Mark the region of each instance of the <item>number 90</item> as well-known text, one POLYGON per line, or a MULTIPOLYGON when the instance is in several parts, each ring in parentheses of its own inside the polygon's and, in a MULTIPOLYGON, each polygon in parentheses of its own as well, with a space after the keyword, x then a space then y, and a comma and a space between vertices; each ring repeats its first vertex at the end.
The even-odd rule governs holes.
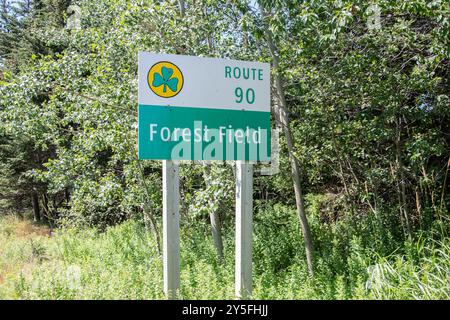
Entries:
MULTIPOLYGON (((245 95, 245 99, 248 104, 253 104, 255 99, 255 93, 253 89, 251 88, 250 88, 246 90, 245 95)), ((235 102, 238 103, 242 103, 244 99, 244 92, 242 88, 238 87, 235 90, 235 95, 236 99, 235 102)))

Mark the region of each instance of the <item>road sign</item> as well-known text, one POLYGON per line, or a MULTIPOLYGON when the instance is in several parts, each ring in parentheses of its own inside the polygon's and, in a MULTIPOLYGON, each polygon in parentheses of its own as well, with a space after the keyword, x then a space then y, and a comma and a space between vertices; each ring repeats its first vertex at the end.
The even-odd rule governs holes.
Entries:
POLYGON ((178 160, 245 160, 266 162, 270 161, 270 68, 268 63, 250 62, 233 60, 140 52, 138 62, 139 87, 138 91, 139 115, 139 159, 178 160))
POLYGON ((180 283, 179 182, 178 165, 171 160, 236 160, 236 271, 235 288, 237 298, 249 298, 252 292, 252 222, 253 166, 249 161, 270 162, 271 145, 270 128, 270 64, 232 60, 140 52, 138 63, 138 88, 139 118, 138 131, 139 159, 158 159, 163 160, 163 246, 164 290, 168 298, 176 298, 180 283))

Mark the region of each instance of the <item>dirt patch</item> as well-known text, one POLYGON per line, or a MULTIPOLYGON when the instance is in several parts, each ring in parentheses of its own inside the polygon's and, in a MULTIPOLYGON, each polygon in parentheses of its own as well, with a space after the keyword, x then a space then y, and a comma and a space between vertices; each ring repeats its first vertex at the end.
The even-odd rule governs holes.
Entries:
POLYGON ((17 237, 24 238, 32 238, 40 236, 43 237, 51 237, 51 231, 48 227, 34 223, 31 221, 14 219, 16 220, 10 223, 9 228, 17 237))

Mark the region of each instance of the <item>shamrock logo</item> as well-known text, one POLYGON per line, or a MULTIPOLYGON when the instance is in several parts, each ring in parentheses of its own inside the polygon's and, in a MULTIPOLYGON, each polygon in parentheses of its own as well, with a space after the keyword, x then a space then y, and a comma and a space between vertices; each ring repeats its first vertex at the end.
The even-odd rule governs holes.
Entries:
POLYGON ((148 77, 148 83, 151 90, 157 95, 164 98, 169 98, 174 96, 178 94, 181 90, 183 86, 183 76, 180 69, 172 63, 167 61, 161 61, 152 66, 149 72, 148 77))
POLYGON ((163 66, 161 70, 161 74, 157 73, 154 74, 153 83, 151 84, 155 87, 158 87, 162 85, 164 86, 163 88, 163 92, 167 92, 167 87, 169 87, 171 91, 176 92, 177 90, 178 83, 178 79, 176 78, 171 78, 173 74, 173 70, 174 69, 163 66))

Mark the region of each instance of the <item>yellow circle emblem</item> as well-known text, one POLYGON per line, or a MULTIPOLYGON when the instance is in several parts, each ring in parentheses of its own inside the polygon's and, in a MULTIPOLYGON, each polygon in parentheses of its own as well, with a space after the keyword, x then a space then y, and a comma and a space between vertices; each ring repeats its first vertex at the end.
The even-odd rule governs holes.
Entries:
POLYGON ((170 98, 176 96, 182 89, 184 81, 182 72, 176 65, 170 62, 165 61, 161 61, 153 65, 150 69, 148 73, 147 79, 150 89, 157 95, 164 98, 170 98))

